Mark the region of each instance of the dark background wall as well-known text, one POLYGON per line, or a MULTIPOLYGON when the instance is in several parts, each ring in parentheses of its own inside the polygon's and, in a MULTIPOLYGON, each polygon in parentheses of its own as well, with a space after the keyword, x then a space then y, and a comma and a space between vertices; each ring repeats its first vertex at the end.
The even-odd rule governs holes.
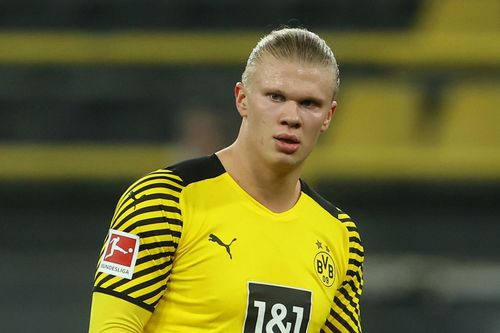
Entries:
POLYGON ((460 0, 294 1, 241 2, 196 0, 188 3, 180 1, 7 1, 0 1, 0 254, 3 260, 0 270, 2 332, 83 332, 87 330, 92 283, 98 253, 118 197, 133 180, 148 172, 185 157, 210 152, 234 140, 239 122, 232 98, 234 83, 239 80, 246 57, 260 36, 279 25, 304 26, 323 35, 336 52, 341 69, 338 115, 309 162, 305 178, 322 194, 357 220, 366 247, 365 286, 363 317, 365 332, 500 332, 500 253, 498 244, 500 207, 500 58, 500 6, 496 0, 464 1, 460 0))

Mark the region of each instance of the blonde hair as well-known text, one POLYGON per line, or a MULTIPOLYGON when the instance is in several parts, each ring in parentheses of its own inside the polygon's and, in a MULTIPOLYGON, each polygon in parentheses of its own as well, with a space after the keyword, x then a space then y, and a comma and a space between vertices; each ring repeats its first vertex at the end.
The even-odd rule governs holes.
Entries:
POLYGON ((340 82, 338 65, 333 52, 323 39, 316 34, 303 28, 283 28, 278 30, 273 31, 261 39, 252 51, 249 57, 244 71, 242 75, 242 81, 244 85, 248 85, 257 64, 261 62, 264 55, 270 55, 278 59, 285 59, 302 62, 308 64, 317 64, 332 68, 334 75, 334 96, 338 89, 340 82))

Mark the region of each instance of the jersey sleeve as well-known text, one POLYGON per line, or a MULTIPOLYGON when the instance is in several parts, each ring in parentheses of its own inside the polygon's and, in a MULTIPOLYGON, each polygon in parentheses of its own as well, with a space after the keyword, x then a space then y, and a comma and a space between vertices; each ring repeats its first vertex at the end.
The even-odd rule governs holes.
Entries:
POLYGON ((348 215, 341 213, 338 218, 344 223, 347 230, 349 250, 348 257, 347 269, 344 280, 339 287, 333 300, 332 306, 326 322, 320 332, 337 333, 358 333, 362 332, 360 317, 360 297, 362 292, 363 282, 363 272, 364 250, 361 242, 359 233, 355 224, 348 215))
POLYGON ((92 306, 90 316, 89 333, 142 333, 145 326, 151 316, 151 312, 131 303, 116 297, 101 293, 95 292, 92 298, 92 306))
POLYGON ((100 254, 94 282, 94 294, 103 293, 120 299, 152 312, 164 294, 171 269, 174 255, 182 232, 182 216, 179 202, 183 187, 181 179, 169 170, 159 170, 140 179, 127 189, 118 202, 111 223, 110 232, 107 236, 100 254), (109 260, 121 255, 123 259, 129 255, 134 256, 130 265, 132 271, 127 277, 101 267, 115 267, 112 262, 108 265, 109 260), (128 238, 136 241, 137 250, 133 252, 133 247, 123 246, 128 238), (109 240, 114 233, 122 236, 121 240, 109 240))

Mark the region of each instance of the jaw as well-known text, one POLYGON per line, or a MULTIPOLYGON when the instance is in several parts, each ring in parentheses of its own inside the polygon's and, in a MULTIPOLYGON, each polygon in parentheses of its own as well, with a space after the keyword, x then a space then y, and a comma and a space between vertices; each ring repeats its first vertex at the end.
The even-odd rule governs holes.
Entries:
POLYGON ((295 152, 291 153, 286 153, 275 149, 274 151, 270 152, 269 157, 267 161, 270 169, 271 169, 281 174, 292 173, 296 171, 300 172, 308 154, 306 155, 304 154, 303 147, 299 147, 295 152))
POLYGON ((240 132, 233 146, 239 153, 239 159, 241 163, 248 163, 250 167, 255 166, 259 172, 265 172, 263 169, 281 174, 300 172, 302 169, 305 161, 311 152, 311 142, 300 140, 300 143, 297 143, 298 147, 293 147, 293 144, 289 147, 277 146, 275 137, 277 133, 261 133, 258 137, 251 133, 249 126, 244 120, 241 125, 240 132))

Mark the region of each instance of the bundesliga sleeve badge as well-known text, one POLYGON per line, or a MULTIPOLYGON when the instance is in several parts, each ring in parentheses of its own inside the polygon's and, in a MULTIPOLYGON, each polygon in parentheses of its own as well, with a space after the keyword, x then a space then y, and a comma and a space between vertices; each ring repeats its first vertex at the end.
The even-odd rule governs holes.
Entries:
POLYGON ((139 237, 136 235, 116 230, 110 229, 107 242, 105 248, 101 261, 99 265, 98 271, 121 277, 128 279, 131 279, 133 275, 139 248, 139 237))

